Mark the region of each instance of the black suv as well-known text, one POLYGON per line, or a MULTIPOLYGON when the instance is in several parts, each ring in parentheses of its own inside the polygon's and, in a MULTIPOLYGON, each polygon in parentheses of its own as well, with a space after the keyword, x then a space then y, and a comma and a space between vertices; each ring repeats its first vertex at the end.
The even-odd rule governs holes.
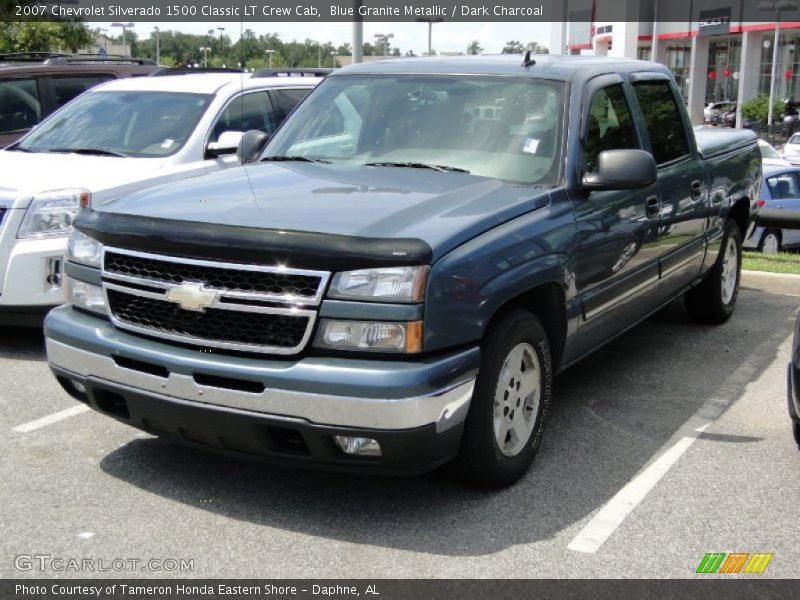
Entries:
POLYGON ((146 76, 159 68, 153 60, 114 56, 54 54, 55 53, 28 53, 0 54, 0 147, 4 147, 18 139, 44 118, 81 93, 96 85, 113 79, 137 76, 146 76))

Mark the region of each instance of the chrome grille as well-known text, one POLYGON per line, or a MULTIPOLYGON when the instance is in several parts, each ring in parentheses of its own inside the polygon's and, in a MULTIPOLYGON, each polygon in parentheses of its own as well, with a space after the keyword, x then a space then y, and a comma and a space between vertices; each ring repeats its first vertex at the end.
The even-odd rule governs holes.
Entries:
POLYGON ((292 354, 301 351, 309 340, 330 273, 281 267, 219 262, 165 256, 106 247, 103 258, 103 286, 112 321, 119 328, 185 343, 225 349, 276 354, 292 354))

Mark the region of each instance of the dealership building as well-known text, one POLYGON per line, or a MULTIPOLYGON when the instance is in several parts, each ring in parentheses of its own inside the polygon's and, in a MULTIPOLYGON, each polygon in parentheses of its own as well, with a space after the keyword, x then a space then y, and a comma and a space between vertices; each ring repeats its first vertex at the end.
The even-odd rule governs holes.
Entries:
MULTIPOLYGON (((702 123, 704 106, 710 101, 735 101, 739 105, 760 93, 769 94, 773 63, 776 22, 779 32, 776 75, 775 98, 800 100, 800 79, 798 75, 800 48, 800 14, 797 9, 786 10, 792 3, 747 0, 720 2, 697 0, 629 0, 625 18, 635 17, 636 21, 601 21, 603 0, 586 0, 580 8, 568 14, 569 23, 552 23, 550 44, 551 52, 604 55, 654 60, 667 66, 672 72, 686 102, 693 122, 702 123), (759 17, 761 21, 747 20, 759 17)), ((738 114, 737 125, 742 120, 738 114)))

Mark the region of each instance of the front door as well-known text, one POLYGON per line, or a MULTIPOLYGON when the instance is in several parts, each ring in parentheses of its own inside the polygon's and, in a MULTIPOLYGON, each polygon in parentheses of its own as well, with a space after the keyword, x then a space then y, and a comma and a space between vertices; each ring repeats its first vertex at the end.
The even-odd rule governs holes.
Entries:
MULTIPOLYGON (((655 297, 659 277, 658 258, 658 238, 659 216, 656 184, 638 190, 604 191, 575 191, 572 196, 580 239, 580 247, 576 270, 576 286, 582 307, 582 318, 576 343, 576 353, 581 354, 602 343, 655 308, 657 301, 655 297)), ((605 76, 595 87, 583 115, 582 170, 584 174, 595 170, 599 153, 605 150, 641 148, 625 88, 617 76, 605 76), (618 82, 605 85, 609 80, 618 82)))

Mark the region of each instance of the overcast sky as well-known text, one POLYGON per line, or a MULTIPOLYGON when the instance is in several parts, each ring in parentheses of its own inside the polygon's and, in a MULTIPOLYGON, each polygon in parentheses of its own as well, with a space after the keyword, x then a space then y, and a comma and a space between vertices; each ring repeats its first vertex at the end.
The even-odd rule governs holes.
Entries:
MULTIPOLYGON (((535 41, 546 46, 549 42, 550 23, 514 23, 496 22, 488 23, 445 22, 433 25, 433 47, 437 52, 464 51, 471 40, 478 40, 486 53, 499 53, 508 40, 517 40, 523 43, 535 41)), ((228 23, 186 22, 148 23, 142 22, 133 28, 141 39, 148 37, 155 26, 162 30, 171 30, 200 34, 218 26, 225 26, 225 33, 234 41, 238 38, 242 27, 251 29, 257 34, 277 33, 283 41, 302 41, 308 38, 323 42, 331 41, 336 46, 351 41, 352 23, 329 22, 317 24, 309 23, 268 23, 264 22, 228 23)), ((410 49, 417 55, 427 52, 428 25, 424 23, 404 22, 364 22, 363 41, 373 43, 375 33, 394 34, 392 45, 400 48, 403 53, 410 49)), ((91 23, 91 27, 103 27, 109 29, 110 34, 119 35, 119 29, 111 30, 110 23, 91 23)))

